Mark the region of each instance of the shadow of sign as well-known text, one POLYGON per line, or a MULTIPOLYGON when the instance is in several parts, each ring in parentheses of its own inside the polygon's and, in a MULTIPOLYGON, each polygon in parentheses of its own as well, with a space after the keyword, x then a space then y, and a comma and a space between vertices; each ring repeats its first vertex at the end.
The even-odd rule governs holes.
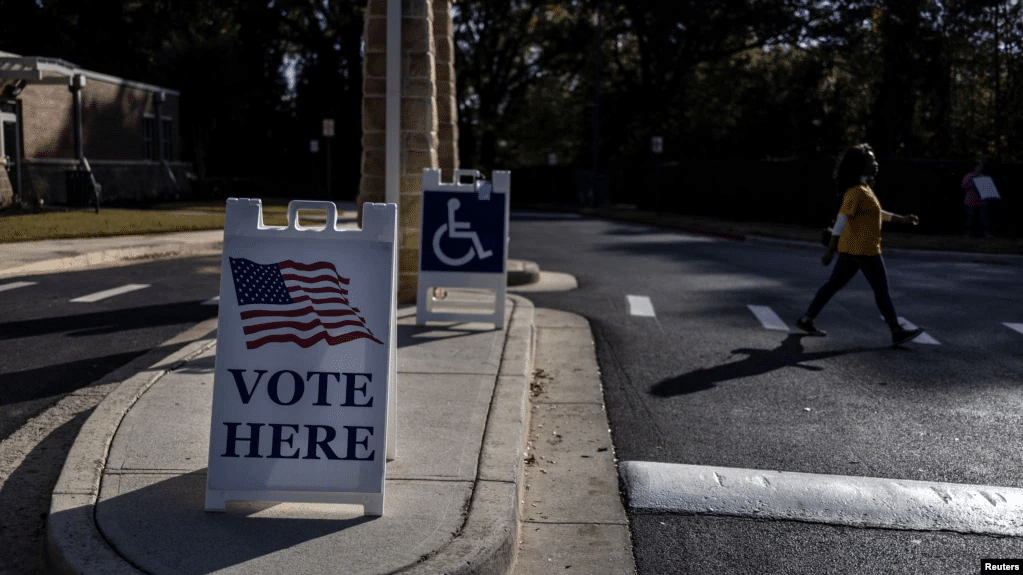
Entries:
MULTIPOLYGON (((160 475, 149 473, 125 474, 107 477, 106 481, 116 480, 122 493, 109 497, 102 493, 95 510, 95 520, 100 530, 113 547, 148 572, 207 573, 261 559, 269 560, 276 554, 301 554, 304 546, 346 530, 355 529, 373 522, 376 518, 363 515, 361 508, 355 507, 347 514, 339 504, 328 506, 240 502, 232 504, 226 513, 211 514, 202 510, 207 471, 203 469, 179 475, 160 475)), ((80 509, 62 513, 77 513, 80 509)))
POLYGON ((488 324, 457 322, 459 323, 446 323, 439 325, 422 326, 406 325, 397 325, 397 345, 398 349, 425 344, 431 342, 474 335, 483 332, 494 331, 493 326, 488 324))
POLYGON ((198 323, 216 315, 216 306, 201 306, 202 300, 166 303, 103 311, 13 321, 0 323, 0 341, 19 338, 55 334, 64 334, 68 337, 80 337, 110 334, 156 326, 198 323))

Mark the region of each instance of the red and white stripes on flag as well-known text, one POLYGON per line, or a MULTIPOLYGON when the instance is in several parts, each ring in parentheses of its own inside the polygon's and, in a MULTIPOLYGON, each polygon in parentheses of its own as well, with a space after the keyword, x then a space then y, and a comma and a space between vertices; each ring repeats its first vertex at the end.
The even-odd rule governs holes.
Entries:
POLYGON ((294 343, 306 349, 321 341, 331 346, 359 339, 368 339, 377 343, 383 343, 372 334, 359 310, 350 304, 348 287, 350 280, 339 275, 334 265, 328 262, 305 264, 289 260, 268 264, 259 264, 244 258, 229 258, 247 349, 255 349, 270 343, 294 343))

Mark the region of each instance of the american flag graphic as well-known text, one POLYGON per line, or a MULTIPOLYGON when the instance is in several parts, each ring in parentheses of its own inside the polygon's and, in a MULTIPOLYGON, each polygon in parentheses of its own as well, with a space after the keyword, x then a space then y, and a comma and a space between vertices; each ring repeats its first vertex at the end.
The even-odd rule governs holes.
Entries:
POLYGON ((267 344, 292 342, 306 349, 322 340, 331 346, 363 338, 382 344, 371 332, 359 310, 350 304, 348 290, 349 279, 340 276, 333 264, 326 262, 307 264, 286 260, 278 263, 260 264, 244 258, 229 258, 247 348, 255 349, 267 344))

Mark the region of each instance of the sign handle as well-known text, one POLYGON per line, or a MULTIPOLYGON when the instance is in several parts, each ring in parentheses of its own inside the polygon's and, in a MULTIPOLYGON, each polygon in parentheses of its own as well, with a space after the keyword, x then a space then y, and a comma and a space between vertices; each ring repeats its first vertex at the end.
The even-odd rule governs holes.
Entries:
POLYGON ((308 200, 291 200, 288 206, 288 226, 296 230, 316 229, 312 227, 306 228, 299 226, 298 210, 314 210, 327 212, 327 226, 323 229, 328 230, 335 230, 337 219, 337 206, 332 202, 308 200))
POLYGON ((476 179, 482 178, 482 174, 478 170, 472 169, 456 169, 454 172, 454 184, 475 184, 476 179), (462 176, 472 176, 472 181, 463 181, 462 176))

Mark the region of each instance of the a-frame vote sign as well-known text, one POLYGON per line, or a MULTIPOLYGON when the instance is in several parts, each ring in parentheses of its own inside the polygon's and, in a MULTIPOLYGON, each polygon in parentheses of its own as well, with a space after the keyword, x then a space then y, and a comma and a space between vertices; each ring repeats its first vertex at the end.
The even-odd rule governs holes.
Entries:
POLYGON ((392 445, 388 443, 388 413, 393 407, 393 383, 395 378, 397 234, 394 204, 364 204, 363 229, 337 229, 336 205, 326 202, 290 202, 288 227, 263 226, 260 200, 231 198, 227 201, 206 498, 206 510, 222 511, 230 500, 362 504, 367 515, 383 515, 385 463, 392 445), (297 223, 299 209, 327 211, 327 225, 324 229, 304 228, 297 223))

